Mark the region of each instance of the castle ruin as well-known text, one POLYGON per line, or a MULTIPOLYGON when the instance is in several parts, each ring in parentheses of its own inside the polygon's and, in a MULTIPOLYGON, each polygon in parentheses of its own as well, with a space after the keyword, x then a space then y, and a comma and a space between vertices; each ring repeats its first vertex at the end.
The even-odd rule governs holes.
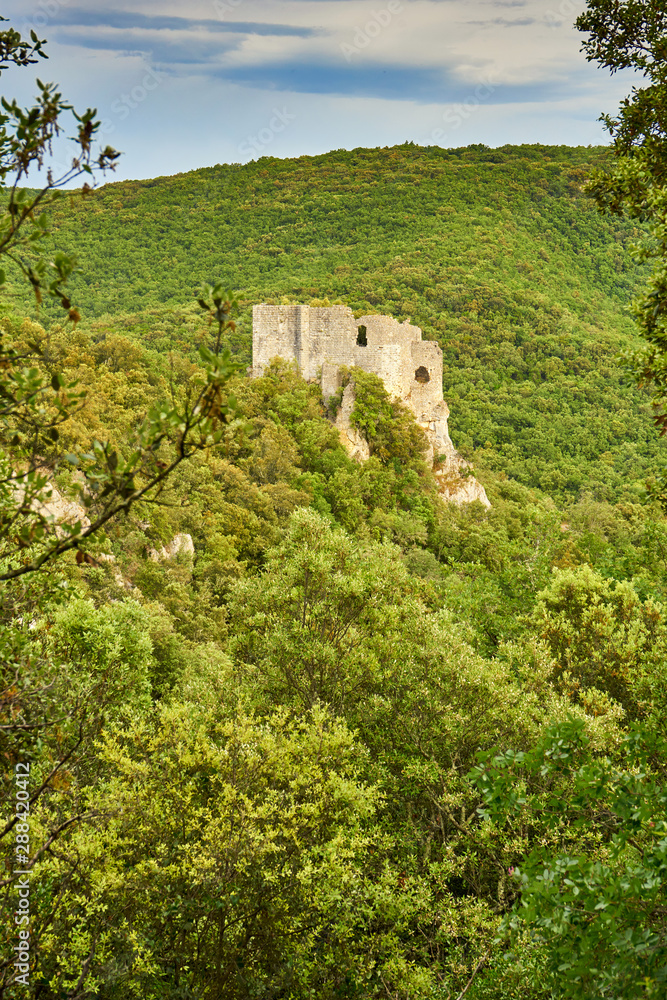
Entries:
MULTIPOLYGON (((466 475, 467 464, 455 450, 448 433, 449 412, 442 390, 442 350, 435 341, 422 341, 421 329, 407 322, 400 323, 390 316, 370 315, 355 319, 351 309, 341 305, 329 307, 311 307, 304 305, 261 305, 253 307, 253 377, 259 377, 272 359, 277 357, 295 362, 306 381, 319 381, 325 402, 341 388, 341 367, 356 367, 381 377, 389 394, 399 398, 413 413, 419 425, 424 429, 428 442, 427 461, 434 462, 443 494, 458 504, 477 499, 489 506, 483 487, 470 475, 466 475)), ((368 458, 368 445, 348 420, 354 404, 353 387, 350 383, 346 388, 336 422, 342 439, 350 454, 359 459, 368 458)))

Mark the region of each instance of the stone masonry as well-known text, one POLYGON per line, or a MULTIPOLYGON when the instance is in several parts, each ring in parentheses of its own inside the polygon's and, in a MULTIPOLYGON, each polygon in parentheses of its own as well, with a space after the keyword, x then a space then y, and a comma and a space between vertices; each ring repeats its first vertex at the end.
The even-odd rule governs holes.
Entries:
MULTIPOLYGON (((253 376, 260 376, 270 361, 276 357, 295 362, 306 381, 319 381, 325 402, 341 387, 341 366, 358 367, 381 377, 389 394, 400 399, 412 410, 418 423, 425 430, 429 445, 426 460, 436 463, 436 471, 443 494, 458 504, 477 499, 490 506, 483 488, 471 475, 464 475, 468 465, 455 450, 448 433, 448 408, 442 392, 442 351, 435 341, 423 341, 420 328, 407 322, 401 323, 389 316, 369 315, 355 319, 351 309, 345 306, 311 307, 304 305, 261 305, 253 308, 253 376)), ((360 459, 368 457, 368 445, 350 424, 349 417, 354 404, 353 385, 346 388, 336 422, 344 443, 351 454, 360 459)))

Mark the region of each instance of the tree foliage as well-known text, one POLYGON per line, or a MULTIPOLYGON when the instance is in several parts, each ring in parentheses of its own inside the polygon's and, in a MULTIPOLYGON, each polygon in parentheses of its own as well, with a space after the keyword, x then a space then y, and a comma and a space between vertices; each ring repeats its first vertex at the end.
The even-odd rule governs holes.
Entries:
POLYGON ((664 608, 652 601, 643 602, 629 582, 611 582, 594 573, 588 565, 558 572, 547 589, 539 594, 533 613, 534 626, 539 637, 547 643, 556 665, 555 678, 562 689, 569 691, 570 696, 585 703, 592 689, 606 694, 623 706, 629 717, 636 718, 655 711, 660 715, 665 678, 663 666, 667 660, 664 608))
MULTIPOLYGON (((588 35, 582 46, 589 61, 595 61, 614 72, 629 67, 642 75, 647 85, 633 88, 631 95, 623 101, 616 116, 604 115, 603 120, 612 137, 613 162, 609 170, 597 174, 592 181, 591 190, 600 208, 618 214, 625 214, 648 224, 649 236, 638 248, 639 259, 651 262, 654 268, 647 291, 635 304, 635 313, 641 334, 648 343, 642 351, 629 355, 628 361, 640 381, 654 385, 654 405, 663 410, 667 393, 665 356, 667 304, 667 17, 660 0, 616 2, 609 0, 589 0, 586 11, 577 19, 577 27, 588 35)), ((657 412, 656 421, 662 432, 667 426, 665 413, 657 412)))
POLYGON ((192 719, 182 706, 161 711, 159 718, 108 731, 100 747, 101 774, 85 795, 98 821, 80 827, 58 857, 39 867, 38 884, 44 887, 45 911, 36 928, 44 983, 71 996, 103 990, 105 996, 276 996, 315 987, 321 996, 336 996, 337 983, 374 976, 353 942, 354 910, 362 901, 356 888, 373 842, 363 827, 373 814, 378 793, 358 780, 360 749, 345 728, 319 711, 291 724, 280 710, 263 722, 242 714, 231 721, 200 714, 192 719), (48 887, 61 881, 68 874, 65 891, 53 906, 48 887))
POLYGON ((581 721, 571 721, 551 729, 529 753, 508 751, 500 755, 487 754, 473 776, 484 795, 483 815, 489 820, 507 820, 511 825, 537 822, 558 833, 560 852, 538 846, 511 871, 522 896, 505 924, 520 945, 522 931, 528 926, 536 940, 545 944, 549 974, 556 995, 579 1000, 595 996, 617 1000, 662 997, 667 979, 667 940, 664 920, 667 885, 667 791, 650 766, 651 750, 638 731, 629 733, 624 742, 622 764, 593 754, 581 721))
POLYGON ((380 376, 353 367, 345 377, 350 378, 354 391, 354 406, 350 415, 350 423, 357 428, 368 442, 372 454, 376 454, 384 464, 393 459, 408 466, 415 465, 419 467, 419 460, 427 449, 427 441, 424 433, 418 425, 409 409, 397 399, 392 400, 380 376))

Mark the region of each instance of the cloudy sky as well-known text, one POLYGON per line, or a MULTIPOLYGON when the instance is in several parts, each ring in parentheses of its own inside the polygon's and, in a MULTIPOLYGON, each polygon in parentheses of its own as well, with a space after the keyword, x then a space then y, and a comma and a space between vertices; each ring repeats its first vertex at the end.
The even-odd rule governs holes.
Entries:
POLYGON ((631 86, 627 76, 615 76, 587 63, 580 53, 580 36, 571 25, 585 4, 579 0, 249 0, 123 0, 113 5, 102 0, 6 0, 2 12, 22 33, 33 28, 48 41, 49 61, 30 70, 12 71, 2 77, 2 93, 26 102, 32 97, 35 75, 60 83, 63 93, 77 108, 97 107, 106 140, 124 153, 116 175, 120 178, 146 178, 224 162, 244 162, 263 155, 286 157, 360 146, 386 146, 410 140, 423 145, 461 146, 480 141, 492 146, 508 143, 597 144, 607 140, 597 119, 602 111, 612 111, 631 86))

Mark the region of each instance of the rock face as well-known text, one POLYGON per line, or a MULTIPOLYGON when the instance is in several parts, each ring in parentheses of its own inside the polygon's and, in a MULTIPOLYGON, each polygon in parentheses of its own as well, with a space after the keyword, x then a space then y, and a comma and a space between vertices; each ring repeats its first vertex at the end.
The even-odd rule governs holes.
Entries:
POLYGON ((71 525, 80 522, 82 529, 88 528, 91 523, 83 506, 62 496, 53 484, 48 484, 42 494, 41 498, 36 498, 32 504, 32 508, 43 517, 55 525, 56 534, 60 537, 65 533, 57 526, 62 523, 71 525))
POLYGON ((194 544, 191 535, 186 533, 176 535, 167 545, 162 547, 158 550, 150 549, 148 554, 151 561, 159 561, 165 559, 171 559, 181 553, 188 555, 194 555, 194 544))
MULTIPOLYGON (((351 309, 341 306, 315 308, 303 305, 274 306, 258 305, 253 308, 253 376, 260 376, 270 361, 277 357, 296 362, 305 380, 320 382, 325 402, 341 388, 341 366, 357 367, 381 377, 389 394, 397 397, 409 407, 426 434, 430 446, 424 458, 434 464, 443 496, 457 504, 479 500, 486 506, 490 506, 483 487, 470 475, 465 475, 468 465, 456 451, 448 433, 449 411, 442 392, 442 351, 436 342, 422 340, 421 328, 388 316, 370 315, 355 319, 351 309)), ((351 455, 359 460, 369 458, 368 444, 349 421, 354 404, 353 388, 349 385, 345 390, 336 421, 343 443, 351 455)))
POLYGON ((350 383, 345 389, 342 398, 340 407, 337 413, 335 422, 342 442, 349 455, 357 461, 364 461, 370 457, 370 450, 368 442, 354 425, 349 421, 355 403, 354 388, 350 383))

